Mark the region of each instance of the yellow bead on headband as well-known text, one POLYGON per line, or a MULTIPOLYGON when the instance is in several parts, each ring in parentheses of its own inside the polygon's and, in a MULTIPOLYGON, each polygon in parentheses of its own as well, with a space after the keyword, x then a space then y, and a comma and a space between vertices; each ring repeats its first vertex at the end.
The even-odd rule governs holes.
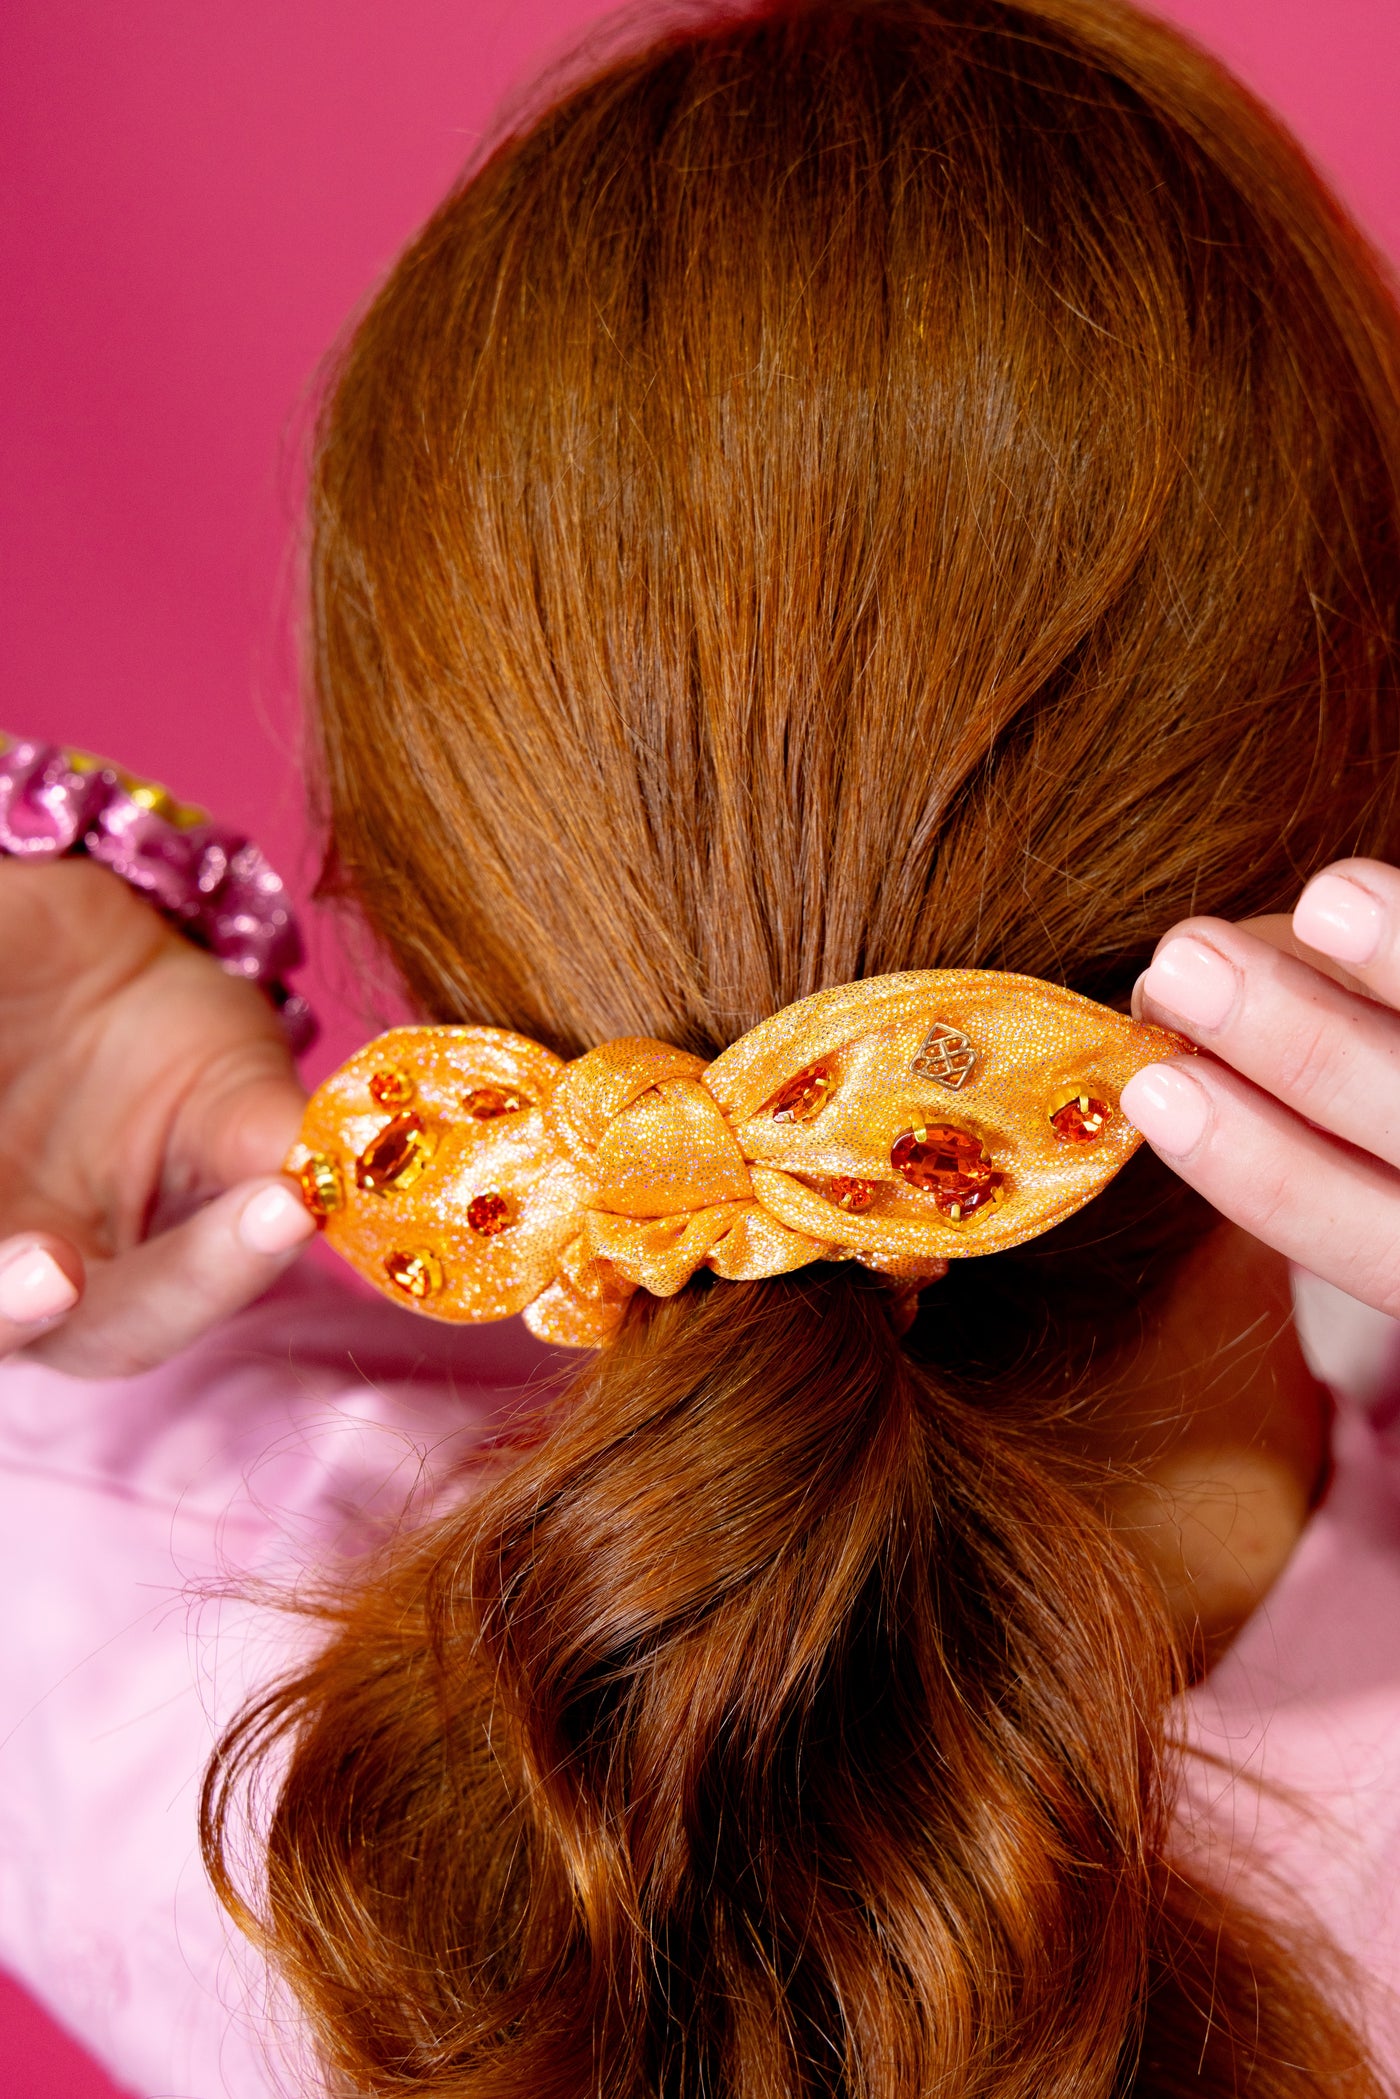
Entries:
POLYGON ((935 1279, 950 1259, 1002 1250, 1042 1233, 1098 1194, 1141 1141, 1118 1108, 1119 1091, 1134 1070, 1192 1045, 1039 979, 982 971, 938 970, 873 978, 816 994, 778 1012, 710 1062, 655 1040, 614 1040, 568 1063, 529 1039, 491 1027, 397 1027, 367 1045, 316 1091, 287 1164, 333 1247, 385 1293, 441 1320, 485 1322, 519 1313, 543 1340, 584 1347, 607 1340, 635 1290, 670 1297, 702 1267, 731 1280, 766 1278, 820 1260, 851 1259, 910 1283, 935 1279))

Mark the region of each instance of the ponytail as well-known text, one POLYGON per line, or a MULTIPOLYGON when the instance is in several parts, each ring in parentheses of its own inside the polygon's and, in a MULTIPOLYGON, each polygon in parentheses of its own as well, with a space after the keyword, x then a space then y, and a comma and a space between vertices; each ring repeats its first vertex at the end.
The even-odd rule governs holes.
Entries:
POLYGON ((552 1428, 475 1501, 394 1549, 348 1599, 323 1656, 236 1728, 208 1785, 205 1834, 218 1870, 237 1786, 281 1733, 292 1753, 268 1831, 261 1929, 314 2018, 323 2051, 355 2091, 485 2099, 670 2099, 907 2099, 938 2092, 1077 2099, 1129 2089, 1152 2094, 1302 2093, 1325 2067, 1340 2091, 1368 2091, 1328 2015, 1271 1986, 1267 1942, 1234 1929, 1163 1861, 1170 1790, 1163 1731, 1177 1676, 1162 1603, 1149 1578, 1045 1455, 1031 1425, 938 1388, 900 1348, 886 1291, 846 1269, 716 1288, 640 1310, 562 1403, 552 1428), (1234 1963, 1243 1987, 1222 2021, 1211 1976, 1234 1963))

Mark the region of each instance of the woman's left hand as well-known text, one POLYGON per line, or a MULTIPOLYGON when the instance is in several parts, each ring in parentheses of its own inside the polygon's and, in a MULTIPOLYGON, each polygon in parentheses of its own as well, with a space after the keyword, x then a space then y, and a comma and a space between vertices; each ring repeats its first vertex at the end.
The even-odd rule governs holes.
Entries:
POLYGON ((180 936, 111 871, 84 857, 30 861, 0 858, 0 1359, 18 1349, 73 1374, 107 1377, 131 1375, 166 1360, 268 1287, 314 1234, 313 1222, 279 1167, 299 1125, 305 1096, 269 1001, 180 936))
POLYGON ((1161 1157, 1225 1216, 1300 1265, 1391 1316, 1400 1317, 1400 870, 1367 859, 1338 862, 1308 882, 1292 917, 1234 923, 1205 917, 1183 921, 1165 935, 1134 993, 1134 1014, 1180 1031, 1209 1054, 1148 1066, 1122 1092, 1123 1111, 1161 1157))

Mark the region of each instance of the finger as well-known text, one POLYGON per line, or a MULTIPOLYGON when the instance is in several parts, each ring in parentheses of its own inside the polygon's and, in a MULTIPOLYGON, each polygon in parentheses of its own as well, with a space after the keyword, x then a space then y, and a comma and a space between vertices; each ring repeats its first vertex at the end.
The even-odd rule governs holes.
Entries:
POLYGON ((1277 950, 1298 960, 1352 991, 1362 991, 1362 987, 1354 973, 1339 962, 1305 945, 1295 933, 1291 915, 1275 914, 1245 919, 1237 922, 1241 929, 1258 937, 1277 950))
POLYGON ((0 1358, 26 1346, 54 1328, 79 1303, 83 1292, 84 1267, 81 1255, 69 1244, 49 1234, 25 1233, 0 1243, 0 1358))
POLYGON ((83 1301, 62 1324, 33 1343, 27 1353, 74 1375, 101 1377, 131 1376, 167 1360, 268 1288, 314 1236, 315 1226, 291 1183, 279 1176, 234 1188, 176 1227, 145 1241, 108 1263, 91 1265, 83 1301))
POLYGON ((1335 863, 1309 881, 1293 913, 1293 932, 1305 946, 1344 966, 1373 997, 1400 1007, 1400 870, 1372 860, 1354 859, 1335 863))
POLYGON ((1393 1317, 1400 1316, 1400 1178, 1383 1166, 1314 1129, 1227 1068, 1206 1059, 1179 1059, 1146 1067, 1129 1080, 1120 1097, 1123 1112, 1162 1159, 1225 1216, 1296 1263, 1393 1317))
POLYGON ((1370 998, 1356 994, 1252 933, 1221 920, 1195 919, 1171 930, 1136 989, 1135 1008, 1145 1016, 1184 1033, 1301 1116, 1392 1165, 1400 1165, 1400 1016, 1370 998))
POLYGON ((1310 880, 1291 916, 1277 915, 1244 920, 1243 927, 1344 984, 1388 1005, 1400 1007, 1400 870, 1377 861, 1356 859, 1335 863, 1310 880))

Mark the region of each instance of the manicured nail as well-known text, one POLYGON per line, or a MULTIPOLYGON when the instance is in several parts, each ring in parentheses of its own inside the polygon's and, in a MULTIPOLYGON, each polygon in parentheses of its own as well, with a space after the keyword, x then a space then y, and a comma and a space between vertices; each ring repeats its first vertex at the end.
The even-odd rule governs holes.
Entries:
POLYGON ((1176 1063, 1150 1065, 1136 1072, 1120 1092, 1120 1106, 1127 1119, 1158 1150, 1172 1158, 1183 1157, 1195 1149, 1205 1134, 1210 1120, 1210 1101, 1201 1085, 1176 1063))
POLYGON ((1374 959, 1380 948, 1385 930, 1385 911, 1378 899, 1346 877, 1328 871, 1318 876, 1306 887, 1295 909, 1292 922, 1294 932, 1304 944, 1343 963, 1364 964, 1374 959))
POLYGON ((1170 939, 1154 958, 1142 980, 1142 991, 1155 1006, 1179 1017, 1195 1027, 1213 1031, 1222 1026, 1236 1002, 1240 986, 1239 972, 1222 954, 1192 936, 1183 935, 1170 939))
POLYGON ((238 1221, 238 1235, 248 1250, 265 1255, 275 1255, 289 1251, 311 1237, 315 1230, 315 1222, 295 1193, 288 1187, 273 1185, 258 1192, 245 1204, 238 1221))
POLYGON ((71 1309, 79 1295, 78 1288, 47 1251, 30 1246, 0 1268, 0 1316, 15 1325, 30 1325, 51 1319, 71 1309))

